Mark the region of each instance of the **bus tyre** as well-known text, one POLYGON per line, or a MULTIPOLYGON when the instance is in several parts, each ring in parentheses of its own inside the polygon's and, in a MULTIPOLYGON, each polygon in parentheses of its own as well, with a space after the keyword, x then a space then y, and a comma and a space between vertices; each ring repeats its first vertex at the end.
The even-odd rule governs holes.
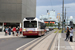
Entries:
POLYGON ((41 35, 37 36, 40 37, 41 37, 41 35))
POLYGON ((31 36, 26 36, 28 38, 31 36))
POLYGON ((45 36, 45 34, 41 35, 44 36, 45 36))

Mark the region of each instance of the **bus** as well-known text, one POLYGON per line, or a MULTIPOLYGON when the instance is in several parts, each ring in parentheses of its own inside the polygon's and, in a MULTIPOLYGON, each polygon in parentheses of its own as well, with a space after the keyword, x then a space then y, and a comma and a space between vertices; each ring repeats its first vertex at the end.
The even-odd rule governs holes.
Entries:
POLYGON ((23 21, 23 36, 40 36, 45 35, 45 28, 46 26, 43 20, 40 20, 36 18, 24 18, 23 21))

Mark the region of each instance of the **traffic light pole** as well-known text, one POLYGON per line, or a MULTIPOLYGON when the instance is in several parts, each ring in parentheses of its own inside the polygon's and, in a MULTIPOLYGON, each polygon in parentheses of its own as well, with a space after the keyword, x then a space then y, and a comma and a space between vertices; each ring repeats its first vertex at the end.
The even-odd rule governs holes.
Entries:
POLYGON ((66 31, 66 6, 65 8, 65 20, 64 18, 65 22, 65 27, 64 25, 66 31))
POLYGON ((65 8, 65 22, 66 20, 66 6, 65 8))
POLYGON ((63 24, 64 20, 64 0, 63 0, 62 5, 62 33, 64 33, 63 27, 64 29, 64 22, 63 24))

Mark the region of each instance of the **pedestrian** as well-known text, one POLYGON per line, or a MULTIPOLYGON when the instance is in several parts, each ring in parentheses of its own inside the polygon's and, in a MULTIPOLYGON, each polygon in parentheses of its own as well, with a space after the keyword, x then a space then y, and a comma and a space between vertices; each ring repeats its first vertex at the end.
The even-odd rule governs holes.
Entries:
POLYGON ((6 36, 8 34, 8 30, 7 26, 4 30, 6 36))
POLYGON ((66 33, 66 37, 65 42, 67 40, 68 41, 69 40, 70 32, 69 27, 67 27, 66 33))
POLYGON ((70 34, 70 42, 73 42, 73 27, 71 27, 70 34))
POLYGON ((14 28, 13 26, 12 31, 13 37, 14 35, 14 28))
POLYGON ((22 27, 18 30, 20 31, 20 36, 22 33, 22 27))
POLYGON ((17 29, 16 27, 17 35, 15 36, 18 36, 19 32, 19 28, 20 30, 19 25, 17 29))
POLYGON ((13 27, 13 35, 16 35, 16 27, 13 27))
POLYGON ((8 30, 9 34, 10 36, 11 34, 11 28, 10 26, 8 30))

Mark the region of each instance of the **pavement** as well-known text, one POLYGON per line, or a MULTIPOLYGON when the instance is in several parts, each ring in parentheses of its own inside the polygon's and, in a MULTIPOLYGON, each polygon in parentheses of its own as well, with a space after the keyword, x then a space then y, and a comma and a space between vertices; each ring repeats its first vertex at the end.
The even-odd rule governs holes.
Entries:
MULTIPOLYGON (((58 41, 59 45, 59 48, 57 49, 62 50, 75 50, 75 42, 71 42, 68 40, 69 41, 65 41, 66 35, 66 33, 60 33, 60 39, 58 40, 59 42, 58 41)), ((74 39, 74 38, 73 37, 73 39, 74 39)))
POLYGON ((69 42, 70 46, 71 46, 72 50, 75 50, 75 28, 74 31, 73 42, 69 42))
POLYGON ((3 38, 9 38, 20 37, 24 37, 22 35, 18 36, 13 36, 11 32, 11 35, 6 35, 5 37, 5 32, 0 32, 0 39, 3 38))
POLYGON ((60 47, 57 49, 62 50, 72 50, 71 45, 70 47, 69 41, 65 41, 66 35, 65 37, 66 34, 65 33, 61 33, 60 35, 60 39, 57 41, 60 41, 59 44, 60 47))

